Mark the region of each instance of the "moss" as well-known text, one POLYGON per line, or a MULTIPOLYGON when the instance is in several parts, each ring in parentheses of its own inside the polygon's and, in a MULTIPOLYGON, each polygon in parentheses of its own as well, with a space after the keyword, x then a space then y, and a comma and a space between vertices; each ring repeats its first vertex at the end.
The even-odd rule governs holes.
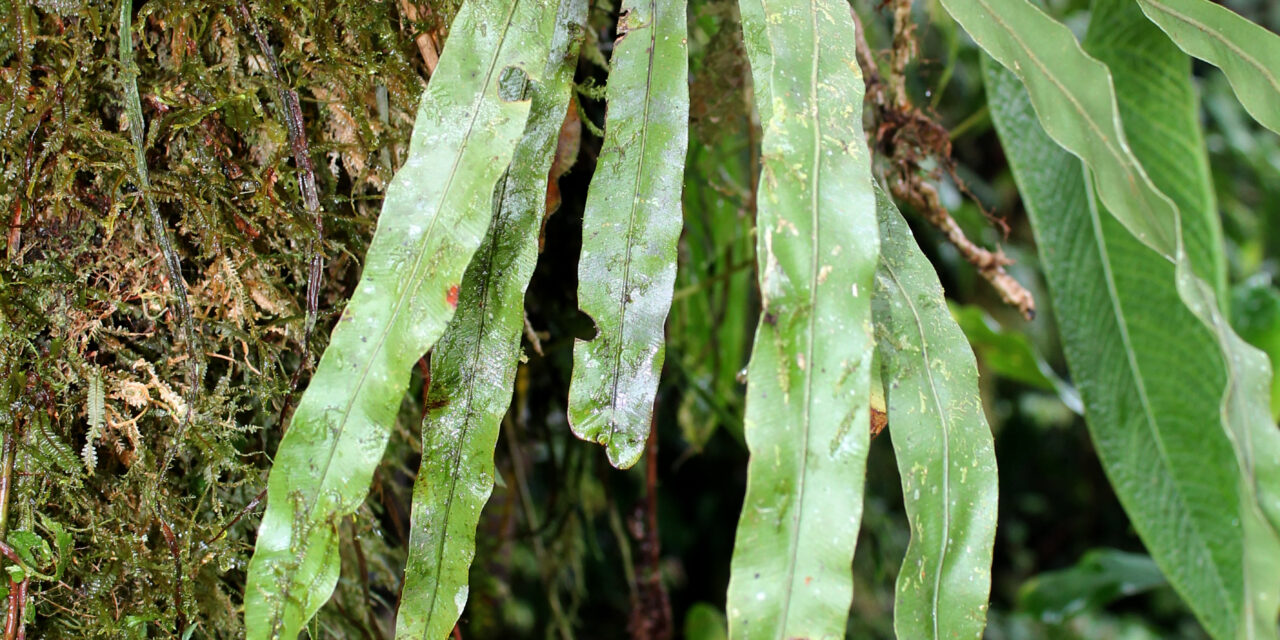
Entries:
MULTIPOLYGON (((29 638, 164 637, 186 620, 199 637, 240 637, 239 601, 257 510, 240 513, 261 492, 296 374, 307 370, 300 358, 309 242, 316 234, 302 203, 284 124, 273 103, 276 87, 233 4, 156 1, 135 4, 133 39, 146 129, 145 152, 154 197, 183 264, 203 368, 193 388, 186 374, 194 348, 183 339, 170 285, 137 188, 127 128, 141 126, 124 116, 114 3, 66 0, 31 3, 2 0, 0 73, 11 97, 0 106, 0 197, 8 230, 0 241, 0 393, 6 395, 0 425, 16 445, 14 486, 7 504, 9 531, 32 531, 52 542, 60 526, 72 535, 60 580, 32 580, 27 616, 29 638), (101 380, 102 421, 94 430, 88 413, 93 379, 101 380)), ((285 82, 299 92, 326 225, 320 319, 310 351, 318 354, 352 285, 376 219, 381 191, 406 151, 413 115, 426 74, 409 25, 394 3, 271 1, 250 4, 283 66, 285 82)), ((397 553, 365 524, 359 532, 372 589, 395 602, 397 553)), ((365 624, 329 607, 317 624, 339 635, 365 624)), ((419 27, 446 24, 457 4, 449 0, 425 12, 419 27)), ((361 522, 379 523, 385 508, 371 501, 361 522)), ((396 445, 403 456, 413 433, 407 429, 396 445)), ((408 491, 404 483, 386 483, 388 493, 408 491)))

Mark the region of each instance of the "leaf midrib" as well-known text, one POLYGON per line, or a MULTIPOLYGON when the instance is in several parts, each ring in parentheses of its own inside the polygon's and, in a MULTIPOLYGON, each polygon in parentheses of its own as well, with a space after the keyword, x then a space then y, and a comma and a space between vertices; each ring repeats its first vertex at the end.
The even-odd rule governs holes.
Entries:
POLYGON ((888 260, 881 259, 881 263, 906 302, 914 318, 921 345, 921 366, 926 373, 929 389, 934 402, 942 431, 942 520, 941 543, 937 558, 933 590, 931 594, 931 614, 934 639, 941 638, 939 626, 940 612, 940 598, 943 569, 946 563, 949 547, 951 518, 950 501, 951 488, 950 481, 950 427, 949 412, 945 409, 937 392, 937 386, 934 380, 928 342, 921 317, 913 301, 888 260))
MULTIPOLYGON (((1173 469, 1172 463, 1155 417, 1140 369, 1136 361, 1127 322, 1122 308, 1105 240, 1102 233, 1100 216, 1093 192, 1092 181, 1086 172, 1082 172, 1095 243, 1100 253, 1100 260, 1106 281, 1109 301, 1120 333, 1128 366, 1143 408, 1143 415, 1166 469, 1173 469)), ((1196 519, 1188 516, 1190 527, 1195 533, 1195 538, 1206 557, 1212 559, 1212 554, 1196 519)), ((1230 595, 1223 578, 1217 570, 1217 563, 1209 562, 1214 581, 1221 594, 1223 603, 1230 603, 1230 595)), ((1181 486, 1175 481, 1169 483, 1177 495, 1178 501, 1190 516, 1190 511, 1181 486)))
MULTIPOLYGON (((802 422, 800 450, 802 454, 797 482, 797 512, 795 520, 795 532, 789 538, 789 556, 782 611, 781 630, 786 630, 790 616, 799 547, 799 534, 805 513, 806 483, 812 415, 812 395, 813 347, 815 340, 819 279, 819 242, 820 236, 819 195, 821 168, 822 123, 819 113, 817 90, 820 49, 818 43, 817 0, 810 0, 811 62, 808 106, 812 120, 812 175, 810 179, 810 194, 811 240, 807 338, 805 348, 805 356, 802 422)), ((761 0, 761 5, 767 21, 767 0, 761 0)), ((792 363, 784 362, 782 366, 790 367, 792 363)))
MULTIPOLYGON (((437 569, 437 578, 433 583, 426 610, 428 617, 421 637, 425 639, 429 637, 431 617, 435 616, 435 609, 441 582, 439 569, 443 561, 445 543, 448 535, 462 452, 474 417, 475 373, 482 350, 488 313, 480 313, 479 325, 477 329, 475 345, 469 365, 466 370, 470 372, 464 385, 466 391, 463 406, 463 418, 457 445, 453 452, 448 483, 449 489, 444 508, 444 530, 437 543, 434 565, 437 569)), ((486 268, 481 272, 487 275, 483 280, 478 308, 485 309, 497 274, 492 269, 498 249, 498 241, 506 219, 502 217, 502 204, 505 200, 508 185, 511 179, 509 171, 501 181, 501 191, 498 198, 499 205, 498 220, 489 249, 484 262, 486 268)))
POLYGON ((618 425, 617 413, 618 393, 622 354, 624 346, 626 315, 630 286, 631 253, 635 242, 633 237, 636 213, 640 196, 640 187, 646 166, 645 155, 649 132, 649 115, 652 98, 652 83, 656 45, 657 28, 660 22, 658 13, 657 0, 650 0, 649 4, 652 15, 650 23, 647 27, 650 36, 644 93, 638 160, 633 186, 626 238, 623 269, 622 290, 619 298, 618 337, 614 345, 614 366, 610 396, 609 429, 608 444, 613 447, 618 425))
POLYGON ((1219 32, 1192 17, 1182 13, 1156 0, 1139 0, 1140 4, 1149 5, 1155 9, 1183 22, 1200 31, 1207 36, 1223 44, 1240 58, 1255 68, 1276 93, 1280 93, 1280 81, 1272 74, 1268 68, 1247 52, 1239 47, 1231 40, 1222 36, 1219 32))
MULTIPOLYGON (((472 103, 472 113, 464 136, 436 205, 433 217, 419 245, 420 249, 430 242, 434 228, 440 217, 441 207, 448 196, 480 112, 479 106, 486 98, 491 80, 520 0, 512 0, 481 88, 472 103)), ((372 355, 366 362, 344 408, 334 443, 330 448, 318 486, 323 487, 332 468, 332 462, 337 450, 337 444, 344 436, 352 408, 367 380, 373 359, 372 355)), ((419 250, 409 274, 405 293, 399 297, 371 352, 375 355, 381 352, 388 335, 407 299, 412 296, 412 288, 419 278, 425 255, 425 250, 419 250)), ((281 606, 272 611, 272 629, 278 630, 284 614, 284 606, 288 601, 293 582, 287 580, 280 599, 281 606)), ((306 509, 306 520, 311 523, 322 489, 318 489, 306 509)))
MULTIPOLYGON (((1132 188, 1140 190, 1139 182, 1150 182, 1144 172, 1139 175, 1143 180, 1135 180, 1134 172, 1125 160, 1125 154, 1117 151, 1111 138, 1105 134, 1099 124, 1092 119, 1091 115, 1076 98, 1074 94, 1068 90, 1018 34, 991 6, 986 0, 975 0, 985 11, 991 20, 1007 33, 1017 44, 1042 73, 1050 81, 1081 116, 1097 139, 1101 140, 1107 150, 1125 171, 1126 179, 1132 188)), ((1075 38, 1071 36, 1073 42, 1080 53, 1088 60, 1102 64, 1082 50, 1075 38)), ((1167 200, 1166 196, 1155 189, 1155 195, 1169 207, 1174 207, 1167 200)), ((1145 211, 1148 221, 1159 220, 1154 211, 1145 211)), ((1145 240, 1143 242, 1165 257, 1170 258, 1163 250, 1155 247, 1145 240)), ((1051 21, 1038 7, 1030 5, 1032 10, 1051 21)), ((1146 205, 1146 198, 1138 198, 1142 203, 1146 205)), ((1107 81, 1111 84, 1110 75, 1108 70, 1107 81)), ((1176 207, 1173 215, 1176 222, 1176 207)), ((1160 225, 1154 229, 1164 229, 1160 225)), ((1177 243, 1175 238, 1175 251, 1177 243)))

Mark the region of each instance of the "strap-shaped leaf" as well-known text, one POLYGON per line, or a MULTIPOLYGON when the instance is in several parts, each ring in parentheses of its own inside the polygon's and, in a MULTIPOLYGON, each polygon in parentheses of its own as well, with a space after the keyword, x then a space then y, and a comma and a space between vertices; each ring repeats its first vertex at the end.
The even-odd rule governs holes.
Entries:
POLYGON ((495 213, 489 229, 462 280, 457 313, 432 353, 428 411, 422 425, 423 455, 413 493, 411 539, 397 622, 397 638, 447 638, 458 619, 467 600, 469 567, 474 556, 477 521, 494 485, 494 451, 503 417, 511 400, 512 386, 520 356, 524 295, 535 266, 548 176, 569 98, 578 49, 585 26, 587 0, 561 0, 553 41, 542 82, 534 85, 531 113, 506 175, 500 180, 494 195, 495 213))
POLYGON ((976 360, 964 335, 949 312, 938 277, 888 196, 876 189, 880 223, 881 259, 876 273, 873 309, 891 436, 901 480, 911 537, 897 582, 894 610, 895 631, 898 638, 981 638, 985 624, 996 522, 998 485, 993 439, 981 406, 976 360))
POLYGON ((337 529, 342 517, 353 512, 364 498, 394 422, 414 363, 433 345, 452 316, 463 272, 490 222, 494 187, 510 159, 530 110, 526 81, 540 81, 550 45, 556 10, 547 0, 471 0, 461 9, 451 29, 450 41, 419 107, 408 160, 391 183, 358 287, 346 308, 277 453, 268 486, 268 503, 249 570, 245 607, 247 638, 294 638, 331 594, 339 573, 337 529))
POLYGON ((671 303, 676 272, 677 244, 682 226, 681 191, 687 143, 688 113, 686 7, 684 0, 624 0, 607 88, 608 107, 605 138, 585 204, 582 249, 579 264, 579 307, 595 320, 599 334, 591 341, 576 341, 567 417, 576 436, 605 445, 611 464, 627 469, 640 458, 649 430, 653 401, 665 353, 664 326, 671 303))
MULTIPOLYGON (((1210 289, 1190 273, 1189 261, 1181 250, 1170 254, 1134 235, 1122 222, 1148 212, 1185 225, 1167 199, 1160 212, 1118 211, 1131 201, 1106 193, 1098 163, 1079 138, 1095 135, 1094 122, 1072 108, 1058 108, 1086 90, 1073 83, 1081 78, 1112 96, 1110 82, 1091 77, 1107 71, 1075 48, 1055 49, 1054 55, 1027 47, 1006 49, 1009 65, 1027 77, 1046 76, 1037 81, 1025 80, 1030 96, 1019 85, 1019 79, 986 62, 989 105, 1035 231, 1072 374, 1085 404, 1087 422, 1105 471, 1149 552, 1215 638, 1275 637, 1276 576, 1280 549, 1258 505, 1274 491, 1275 434, 1265 415, 1266 362, 1241 346, 1217 313, 1210 289), (1087 160, 1083 166, 1052 140, 1087 160), (1055 86, 1072 89, 1065 95, 1048 92, 1055 86)), ((1146 166, 1166 180, 1176 180, 1168 159, 1148 154, 1172 152, 1185 163, 1188 132, 1167 127, 1167 113, 1160 118, 1132 117, 1123 122, 1126 131, 1150 126, 1181 142, 1136 148, 1146 166)), ((1032 8, 1037 21, 1022 27, 1023 43, 1043 43, 1066 29, 1032 8)), ((1140 189, 1156 191, 1126 147, 1119 127, 1108 135, 1140 189)), ((1117 42, 1113 63, 1139 67, 1152 50, 1126 50, 1117 42)), ((1150 104, 1177 100, 1145 85, 1150 104)), ((1006 20, 1014 10, 1000 2, 999 16, 1006 20)), ((1133 15, 1120 12, 1110 19, 1133 21, 1133 15)), ((1106 121, 1120 122, 1114 112, 1106 121)))
POLYGON ((846 4, 833 0, 763 0, 752 12, 750 1, 742 6, 743 29, 752 63, 758 112, 765 115, 757 219, 758 278, 764 306, 748 368, 745 433, 750 453, 746 495, 737 530, 727 605, 731 638, 842 638, 852 595, 851 562, 860 523, 869 426, 869 378, 873 357, 870 299, 878 253, 878 233, 868 154, 860 126, 863 85, 855 56, 852 21, 846 4))
POLYGON ((1280 132, 1280 37, 1221 6, 1204 0, 1136 0, 1147 17, 1160 26, 1177 45, 1187 53, 1221 68, 1226 75, 1237 97, 1245 108, 1257 121, 1273 131, 1280 132))

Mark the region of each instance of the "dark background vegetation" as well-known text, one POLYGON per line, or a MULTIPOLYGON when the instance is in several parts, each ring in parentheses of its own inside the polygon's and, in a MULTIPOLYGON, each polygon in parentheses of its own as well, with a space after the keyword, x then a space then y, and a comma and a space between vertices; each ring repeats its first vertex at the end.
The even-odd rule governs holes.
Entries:
MULTIPOLYGON (((7 228, 0 243, 0 423, 9 493, 0 495, 0 534, 40 536, 62 575, 31 581, 24 611, 27 638, 239 637, 241 593, 271 456, 309 369, 303 356, 306 274, 316 230, 303 204, 278 92, 282 84, 297 91, 319 186, 324 228, 319 324, 308 345, 314 360, 357 280, 385 186, 406 153, 416 103, 430 73, 416 34, 441 46, 459 0, 416 4, 416 21, 401 0, 252 0, 246 5, 282 65, 278 83, 234 2, 157 0, 132 4, 151 189, 183 265, 204 366, 194 389, 188 376, 194 346, 184 342, 171 286, 139 192, 118 62, 117 4, 88 0, 0 0, 0 201, 7 228), (105 400, 103 425, 91 430, 90 386, 100 379, 105 400)), ((662 620, 650 576, 661 575, 677 637, 715 620, 722 605, 747 459, 741 436, 742 388, 735 375, 745 365, 755 321, 752 262, 750 81, 731 0, 692 0, 690 10, 692 124, 684 237, 664 378, 656 403, 656 459, 625 472, 610 469, 600 448, 573 439, 564 414, 573 340, 592 331, 574 304, 581 215, 605 113, 599 96, 617 7, 595 0, 587 52, 578 68, 581 142, 576 165, 559 181, 564 204, 545 227, 545 246, 525 306, 544 353, 527 350, 496 457, 501 480, 480 524, 471 598, 458 630, 462 638, 646 637, 631 619, 662 620)), ((1047 367, 1067 377, 1029 231, 984 105, 976 49, 931 1, 915 6, 922 52, 910 75, 912 96, 951 131, 959 175, 984 206, 1009 222, 1006 239, 947 178, 939 185, 945 201, 971 236, 1018 259, 1012 272, 1034 292, 1043 312, 1031 323, 1021 320, 928 225, 912 223, 978 346, 986 410, 996 436, 1001 495, 989 638, 1203 638, 1187 609, 1166 586, 1066 615, 1033 606, 1033 577, 1072 566, 1091 548, 1142 551, 1094 456, 1068 386, 1052 384, 1047 367)), ((1230 262, 1235 320, 1254 342, 1276 341, 1280 303, 1269 278, 1280 266, 1280 145, 1243 114, 1220 73, 1195 67, 1230 262)), ((390 638, 408 536, 408 500, 418 460, 423 379, 418 371, 366 505, 343 525, 343 578, 311 630, 315 638, 390 638)), ((891 446, 883 435, 872 443, 863 531, 857 551, 850 637, 892 638, 892 586, 908 537, 891 446)), ((889 47, 887 11, 857 0, 873 49, 889 47)), ((1274 29, 1280 9, 1265 0, 1237 0, 1231 7, 1274 29)), ((1087 23, 1087 3, 1069 0, 1048 7, 1080 31, 1087 23)))

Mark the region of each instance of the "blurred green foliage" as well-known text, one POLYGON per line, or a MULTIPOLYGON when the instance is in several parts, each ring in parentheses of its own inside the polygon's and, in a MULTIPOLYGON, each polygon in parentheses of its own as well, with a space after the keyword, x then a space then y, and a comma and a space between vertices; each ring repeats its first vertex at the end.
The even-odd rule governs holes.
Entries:
MULTIPOLYGON (((273 107, 276 87, 233 2, 135 2, 134 43, 145 124, 129 122, 124 113, 113 3, 96 0, 0 0, 0 212, 6 224, 0 271, 0 425, 14 452, 13 488, 1 519, 33 570, 27 613, 28 638, 176 638, 181 623, 196 637, 239 638, 241 594, 270 459, 309 364, 301 361, 308 241, 316 236, 298 190, 284 119, 273 107), (144 126, 152 191, 182 259, 200 344, 186 344, 134 179, 128 127, 144 126), (205 356, 197 389, 185 382, 192 347, 205 356), (93 417, 94 380, 101 380, 102 420, 93 417), (189 403, 193 408, 183 441, 174 441, 189 403)), ((603 123, 602 86, 617 7, 597 0, 577 78, 580 115, 586 120, 576 166, 559 181, 564 204, 545 224, 545 244, 525 309, 543 355, 527 346, 497 454, 500 483, 481 519, 470 603, 459 628, 464 638, 625 637, 641 570, 658 569, 669 592, 675 628, 715 639, 747 461, 740 435, 743 369, 756 317, 751 185, 757 141, 734 1, 690 2, 691 129, 680 267, 668 333, 669 352, 656 407, 660 563, 652 568, 641 551, 645 472, 610 470, 601 451, 572 437, 564 416, 573 340, 592 332, 574 297, 583 199, 600 142, 590 131, 603 123)), ((1035 294, 1043 312, 1030 324, 1006 306, 930 226, 912 224, 975 344, 1001 469, 1001 499, 988 638, 1201 638, 1204 634, 1166 586, 1048 620, 1028 609, 1022 592, 1030 579, 1084 562, 1090 548, 1142 551, 1096 461, 1082 419, 1072 413, 1063 361, 1025 217, 984 106, 977 50, 932 0, 915 6, 922 52, 909 74, 909 92, 951 130, 958 173, 983 206, 1009 223, 1006 237, 946 178, 939 191, 970 237, 1017 259, 1011 272, 1035 294)), ((407 18, 403 2, 256 0, 246 3, 280 59, 286 84, 299 92, 324 212, 326 266, 311 354, 319 353, 359 273, 386 183, 405 155, 416 103, 429 73, 416 35, 442 46, 457 0, 418 3, 417 20, 407 18)), ((1247 118, 1218 71, 1195 66, 1230 268, 1232 322, 1244 337, 1273 355, 1280 349, 1280 141, 1247 118)), ((369 499, 356 517, 342 524, 343 578, 311 630, 316 638, 388 638, 402 578, 410 490, 419 456, 423 382, 417 374, 369 499)), ((893 584, 908 536, 891 446, 877 437, 870 456, 849 637, 890 638, 893 584)), ((873 50, 889 47, 888 13, 855 1, 873 50)), ((1280 24, 1280 6, 1256 0, 1226 3, 1273 30, 1280 24)), ((1081 34, 1089 16, 1084 0, 1053 0, 1047 6, 1081 34)))

